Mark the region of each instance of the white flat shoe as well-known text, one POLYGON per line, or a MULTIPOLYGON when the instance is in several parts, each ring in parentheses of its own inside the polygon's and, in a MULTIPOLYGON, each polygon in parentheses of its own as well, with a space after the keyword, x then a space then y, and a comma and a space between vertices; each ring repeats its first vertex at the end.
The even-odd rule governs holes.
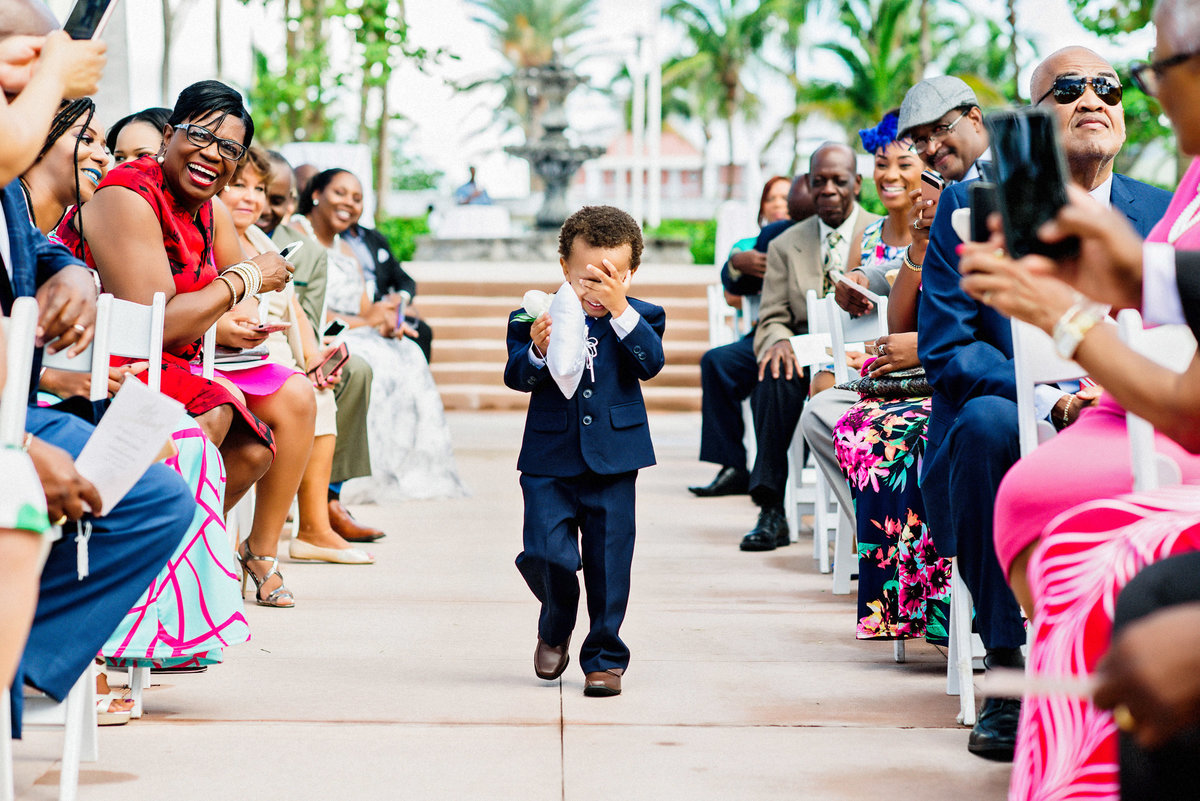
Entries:
POLYGON ((372 555, 359 548, 340 549, 317 546, 299 539, 292 539, 289 544, 289 555, 293 560, 314 561, 341 564, 372 564, 376 561, 372 555))

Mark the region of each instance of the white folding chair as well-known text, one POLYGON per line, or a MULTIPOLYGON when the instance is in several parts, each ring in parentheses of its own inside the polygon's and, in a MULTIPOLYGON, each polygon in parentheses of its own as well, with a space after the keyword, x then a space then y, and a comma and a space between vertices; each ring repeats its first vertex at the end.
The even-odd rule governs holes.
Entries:
MULTIPOLYGON (((23 727, 60 726, 64 731, 59 797, 61 801, 73 801, 77 796, 80 762, 98 760, 97 717, 93 666, 90 662, 61 704, 41 694, 27 696, 24 700, 23 727)), ((17 298, 13 305, 11 318, 7 320, 7 378, 0 400, 0 444, 18 446, 23 442, 38 311, 37 301, 32 298, 17 298)), ((9 691, 7 687, 0 690, 0 800, 10 801, 14 798, 11 717, 9 691)), ((42 561, 48 553, 51 541, 62 536, 56 529, 57 537, 46 537, 42 561)))
POLYGON ((714 264, 719 272, 725 263, 734 244, 740 240, 755 234, 757 230, 754 219, 754 211, 751 205, 742 201, 727 200, 721 203, 717 210, 714 249, 714 264))
MULTIPOLYGON (((822 509, 828 506, 820 503, 823 478, 815 467, 809 469, 804 459, 804 442, 802 432, 797 428, 788 451, 788 477, 785 487, 784 508, 793 541, 797 541, 800 524, 804 515, 813 515, 814 558, 818 558, 817 542, 820 537, 823 522, 822 509)), ((790 338, 800 367, 810 367, 828 361, 819 357, 831 344, 828 333, 825 299, 817 299, 815 292, 809 291, 806 297, 809 333, 790 338)), ((826 562, 820 565, 822 572, 829 572, 827 557, 826 562)), ((747 426, 751 423, 747 408, 747 426)), ((748 308, 748 297, 744 302, 744 308, 748 308)))
MULTIPOLYGON (((1198 344, 1187 325, 1167 325, 1144 329, 1140 314, 1135 309, 1124 309, 1118 315, 1117 320, 1121 339, 1134 350, 1161 365, 1176 372, 1183 372, 1194 357, 1198 344)), ((1180 468, 1173 460, 1155 451, 1153 428, 1149 422, 1128 411, 1126 421, 1130 445, 1134 490, 1144 491, 1179 483, 1182 479, 1180 468)))
POLYGON ((713 348, 732 343, 741 336, 738 311, 727 303, 722 284, 709 284, 707 288, 708 320, 709 347, 713 348))
MULTIPOLYGON (((45 367, 92 374, 90 396, 93 401, 107 398, 110 355, 148 361, 147 384, 154 391, 161 391, 162 357, 166 302, 164 293, 156 292, 149 306, 116 298, 108 293, 100 294, 97 303, 97 317, 93 342, 79 356, 68 357, 66 350, 46 355, 43 361, 45 367)), ((128 667, 131 695, 134 705, 131 715, 134 719, 143 716, 143 692, 150 684, 150 670, 148 666, 128 667)))
MULTIPOLYGON (((840 384, 853 379, 848 365, 847 350, 851 348, 861 350, 863 345, 887 334, 887 296, 877 298, 873 311, 855 318, 831 301, 828 306, 830 333, 831 332, 835 381, 840 384)), ((855 534, 847 514, 840 514, 832 521, 836 528, 834 547, 833 578, 833 594, 849 594, 851 577, 857 565, 857 554, 855 546, 855 534)), ((902 659, 902 645, 896 647, 897 659, 902 659)))

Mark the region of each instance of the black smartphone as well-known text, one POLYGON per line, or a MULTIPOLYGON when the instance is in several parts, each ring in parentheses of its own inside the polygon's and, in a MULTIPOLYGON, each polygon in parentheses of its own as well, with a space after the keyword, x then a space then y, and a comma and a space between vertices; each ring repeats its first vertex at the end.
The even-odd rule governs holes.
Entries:
POLYGON ((990 145, 1008 252, 1016 259, 1034 252, 1057 260, 1078 253, 1079 241, 1073 238, 1054 243, 1043 242, 1036 236, 1040 226, 1055 217, 1061 207, 1067 203, 1065 158, 1058 138, 1057 120, 1046 110, 1037 106, 988 114, 984 119, 990 134, 990 145))
POLYGON ((342 319, 336 319, 328 323, 323 333, 323 336, 328 337, 335 337, 337 336, 347 329, 347 325, 342 319))
POLYGON ((968 184, 968 197, 971 214, 971 242, 986 242, 990 237, 990 232, 987 225, 988 219, 992 213, 999 211, 998 200, 998 187, 993 183, 981 180, 968 184))
POLYGON ((118 0, 77 0, 63 27, 64 31, 72 38, 80 40, 93 39, 100 37, 111 15, 116 7, 118 0))

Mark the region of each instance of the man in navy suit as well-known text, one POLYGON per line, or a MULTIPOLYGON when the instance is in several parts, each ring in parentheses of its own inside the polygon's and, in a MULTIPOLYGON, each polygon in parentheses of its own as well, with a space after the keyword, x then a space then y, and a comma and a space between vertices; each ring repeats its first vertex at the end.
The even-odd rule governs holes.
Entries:
POLYGON ((591 628, 580 650, 580 663, 585 675, 585 696, 611 696, 621 693, 621 677, 629 663, 629 650, 618 634, 627 607, 635 532, 635 483, 638 469, 656 464, 640 382, 655 377, 665 364, 662 342, 666 314, 661 307, 626 296, 628 286, 638 266, 643 246, 639 225, 625 213, 608 205, 582 208, 564 223, 558 243, 563 276, 578 296, 588 325, 588 364, 574 393, 568 399, 550 375, 546 360, 552 322, 547 313, 533 320, 519 309, 509 317, 505 385, 532 394, 518 464, 525 504, 522 553, 515 559, 518 569, 541 604, 534 673, 546 680, 558 679, 569 662, 568 650, 580 594, 576 573, 582 565, 591 628))
MULTIPOLYGON (((934 391, 921 485, 938 554, 957 555, 962 576, 975 602, 977 628, 988 650, 987 665, 1022 666, 1019 648, 1026 641, 1020 608, 998 563, 993 540, 993 513, 999 481, 1019 457, 1010 321, 987 306, 973 300, 961 290, 956 248, 960 241, 950 224, 953 211, 968 204, 965 183, 949 187, 939 201, 923 266, 923 291, 920 306, 918 352, 934 391)), ((1031 97, 1057 114, 1072 181, 1126 216, 1143 237, 1164 213, 1170 196, 1165 192, 1113 173, 1113 162, 1126 137, 1120 93, 1112 94, 1098 77, 1120 84, 1113 67, 1093 52, 1075 47, 1055 52, 1036 68, 1031 83, 1031 97)), ((1011 760, 1020 705, 1018 699, 988 699, 968 742, 970 751, 986 758, 1011 760)), ((1074 402, 1071 394, 1045 387, 1038 399, 1039 412, 1058 420, 1074 402)))
MULTIPOLYGON (((748 493, 750 478, 744 441, 744 418, 741 405, 757 384, 758 365, 754 353, 754 332, 752 328, 741 340, 708 350, 701 359, 702 415, 700 460, 722 465, 716 476, 709 485, 688 487, 698 498, 748 493)), ((769 243, 793 225, 811 216, 815 211, 806 173, 798 176, 792 182, 788 197, 789 219, 770 223, 762 228, 751 250, 733 254, 721 269, 721 282, 727 294, 743 297, 761 295, 769 243)))

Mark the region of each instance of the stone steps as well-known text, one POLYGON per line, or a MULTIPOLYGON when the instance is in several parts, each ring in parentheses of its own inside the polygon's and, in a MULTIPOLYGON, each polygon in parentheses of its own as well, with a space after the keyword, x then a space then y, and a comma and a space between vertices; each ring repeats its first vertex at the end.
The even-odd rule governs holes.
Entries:
MULTIPOLYGON (((520 305, 524 293, 530 288, 553 292, 559 287, 557 265, 477 263, 412 262, 404 266, 420 284, 414 307, 435 331, 431 368, 447 409, 525 410, 529 396, 503 386, 503 370, 507 357, 505 333, 509 313, 520 305)), ((708 347, 707 284, 713 280, 712 271, 703 267, 646 265, 638 272, 632 294, 663 306, 667 313, 667 327, 663 342, 667 363, 660 375, 643 386, 649 410, 696 411, 700 408, 699 360, 708 347)))

